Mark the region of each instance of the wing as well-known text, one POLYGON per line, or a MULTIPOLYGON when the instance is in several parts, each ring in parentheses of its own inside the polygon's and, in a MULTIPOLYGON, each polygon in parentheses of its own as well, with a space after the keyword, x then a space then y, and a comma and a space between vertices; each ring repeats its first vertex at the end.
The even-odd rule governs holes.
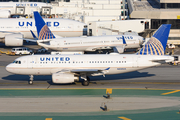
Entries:
POLYGON ((109 71, 110 67, 109 68, 103 69, 64 69, 57 72, 58 74, 58 72, 65 73, 73 73, 80 76, 82 74, 86 74, 94 76, 94 75, 98 74, 99 75, 103 75, 107 73, 109 71))
POLYGON ((16 34, 19 33, 17 34, 21 33, 17 31, 18 32, 14 32, 4 31, 0 31, 0 32, 5 33, 9 33, 16 34))

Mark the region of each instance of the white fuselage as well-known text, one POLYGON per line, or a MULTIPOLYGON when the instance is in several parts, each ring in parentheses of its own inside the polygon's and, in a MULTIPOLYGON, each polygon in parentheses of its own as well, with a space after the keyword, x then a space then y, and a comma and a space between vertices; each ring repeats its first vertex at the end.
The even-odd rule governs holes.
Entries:
MULTIPOLYGON (((82 37, 74 37, 70 38, 52 39, 49 43, 49 44, 39 42, 38 45, 42 46, 49 49, 63 51, 94 51, 98 49, 105 49, 109 47, 123 46, 123 44, 122 35, 113 35, 109 36, 100 36, 82 37)), ((124 35, 125 41, 126 41, 126 45, 125 48, 139 48, 142 43, 143 43, 143 39, 141 36, 133 35, 124 35)))
MULTIPOLYGON (((20 61, 20 65, 19 63, 12 63, 7 66, 6 69, 8 71, 15 74, 28 75, 51 75, 54 73, 64 70, 89 69, 103 69, 110 68, 106 74, 117 74, 129 72, 154 66, 161 65, 161 62, 157 62, 158 59, 159 60, 165 60, 165 59, 170 61, 173 60, 173 57, 169 56, 146 55, 139 55, 119 54, 102 54, 100 55, 31 55, 18 58, 14 61, 20 61), (152 62, 155 60, 156 62, 152 62)), ((94 73, 93 74, 89 74, 89 76, 95 76, 100 74, 94 73)))
MULTIPOLYGON (((33 38, 32 34, 31 34, 30 30, 32 30, 35 34, 37 37, 37 32, 34 19, 15 19, 2 19, 4 18, 0 19, 0 33, 0 38, 4 38, 5 36, 5 34, 15 33, 19 33, 23 34, 24 38, 33 38), (5 33, 1 32, 2 31, 5 31, 10 33, 5 33)), ((63 19, 57 18, 58 19, 50 18, 48 19, 44 19, 46 23, 50 29, 53 33, 54 34, 63 37, 74 37, 81 36, 83 35, 83 31, 84 27, 86 24, 76 21, 67 19, 63 19)))

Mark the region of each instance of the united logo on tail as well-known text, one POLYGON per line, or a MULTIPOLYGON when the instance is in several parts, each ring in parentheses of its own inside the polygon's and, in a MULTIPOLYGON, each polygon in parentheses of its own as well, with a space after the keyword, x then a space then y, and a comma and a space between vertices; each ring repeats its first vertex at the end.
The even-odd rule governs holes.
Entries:
POLYGON ((51 39, 55 38, 51 31, 50 30, 47 25, 44 25, 42 29, 40 30, 39 34, 38 39, 42 40, 45 39, 51 39))
POLYGON ((143 55, 149 55, 147 54, 152 55, 164 55, 164 49, 160 41, 153 37, 143 46, 143 48, 137 53, 143 55))
POLYGON ((48 39, 52 39, 55 38, 55 37, 48 27, 45 23, 41 16, 40 15, 36 10, 34 13, 35 22, 37 30, 38 38, 40 40, 48 39))
POLYGON ((141 49, 137 54, 138 55, 164 55, 165 51, 168 38, 169 34, 169 33, 171 26, 170 24, 164 24, 160 26, 160 27, 153 36, 141 49))

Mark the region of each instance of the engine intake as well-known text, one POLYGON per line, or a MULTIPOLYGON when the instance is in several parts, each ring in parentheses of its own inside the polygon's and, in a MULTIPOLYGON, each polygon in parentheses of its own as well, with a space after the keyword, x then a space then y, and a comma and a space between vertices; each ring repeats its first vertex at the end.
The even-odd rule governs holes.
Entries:
POLYGON ((5 36, 5 45, 8 46, 22 46, 23 44, 23 38, 22 40, 23 36, 22 34, 8 34, 6 35, 5 36))
POLYGON ((68 73, 53 73, 52 75, 52 79, 53 83, 72 83, 79 80, 79 77, 75 77, 74 74, 68 73))

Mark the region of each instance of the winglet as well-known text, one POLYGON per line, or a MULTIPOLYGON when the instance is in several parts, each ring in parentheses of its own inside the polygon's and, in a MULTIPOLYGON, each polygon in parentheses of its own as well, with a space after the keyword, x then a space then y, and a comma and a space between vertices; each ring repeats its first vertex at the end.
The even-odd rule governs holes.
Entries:
POLYGON ((40 40, 47 39, 51 39, 55 38, 55 37, 48 27, 45 23, 45 22, 37 11, 34 11, 35 25, 37 29, 37 33, 39 41, 40 40))
POLYGON ((171 24, 162 24, 156 32, 146 44, 141 49, 137 54, 140 55, 164 55, 165 51, 168 38, 171 26, 171 24))
POLYGON ((109 70, 110 68, 111 67, 107 68, 104 70, 109 70))
POLYGON ((35 40, 39 40, 38 39, 35 35, 31 29, 30 31, 32 35, 35 40))

